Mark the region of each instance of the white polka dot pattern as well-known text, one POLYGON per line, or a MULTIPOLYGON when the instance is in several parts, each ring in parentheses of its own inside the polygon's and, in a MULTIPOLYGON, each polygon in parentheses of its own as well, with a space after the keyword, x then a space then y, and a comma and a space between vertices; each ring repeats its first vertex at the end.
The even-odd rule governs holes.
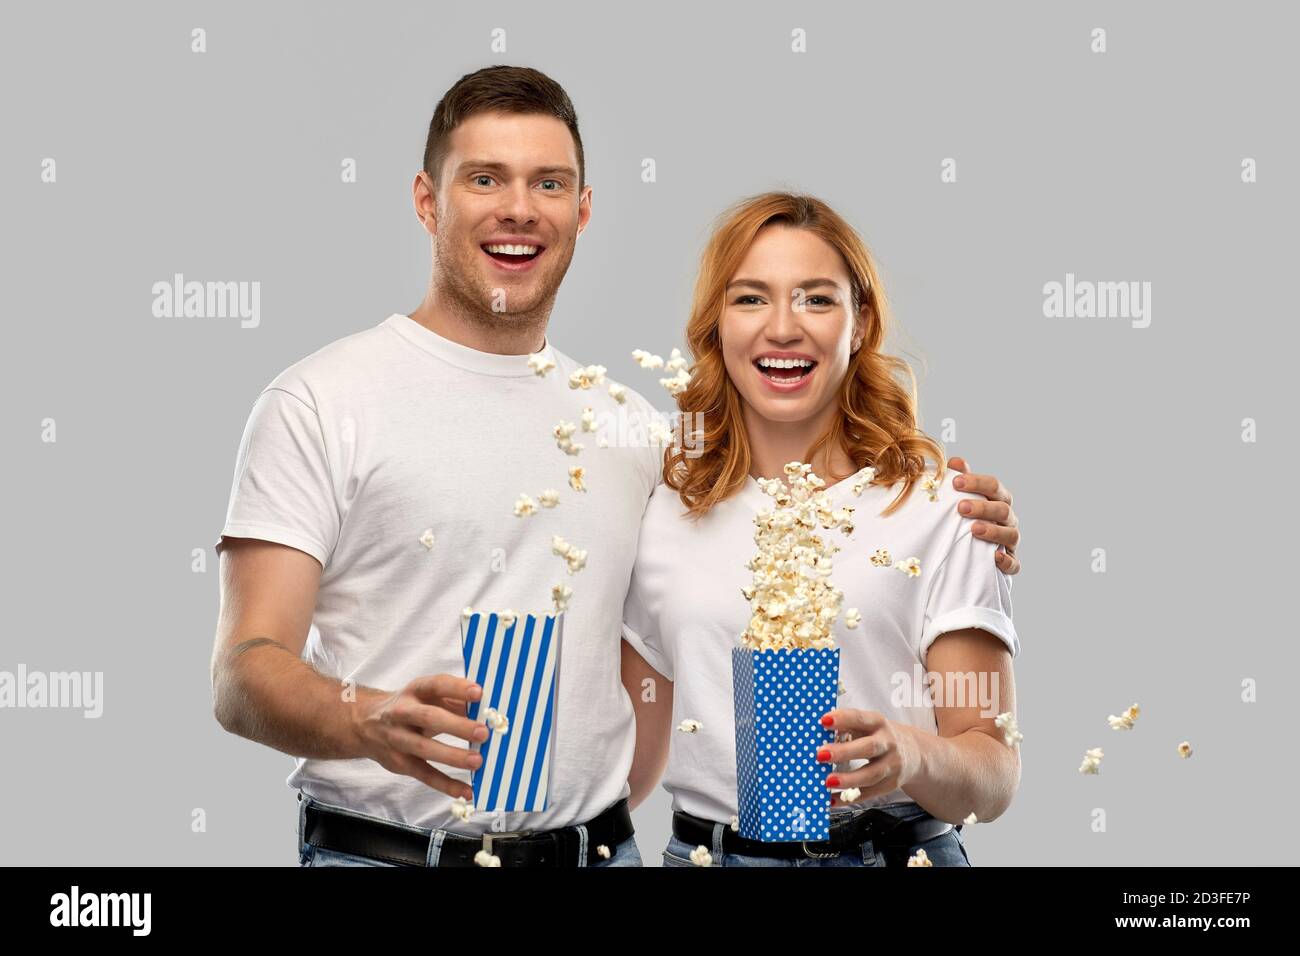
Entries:
POLYGON ((756 650, 737 646, 732 655, 740 834, 746 838, 772 842, 812 841, 828 839, 830 792, 825 785, 831 764, 816 761, 817 748, 834 740, 833 730, 820 726, 820 717, 836 707, 840 657, 839 649, 756 650))

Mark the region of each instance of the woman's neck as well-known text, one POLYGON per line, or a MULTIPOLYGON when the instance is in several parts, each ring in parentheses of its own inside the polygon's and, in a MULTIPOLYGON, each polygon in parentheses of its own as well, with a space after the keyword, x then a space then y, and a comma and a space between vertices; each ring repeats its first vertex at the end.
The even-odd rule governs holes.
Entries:
MULTIPOLYGON (((751 455, 750 476, 757 478, 784 477, 784 467, 788 462, 801 461, 809 448, 840 411, 833 403, 824 411, 819 420, 807 420, 796 422, 779 422, 759 417, 747 406, 742 409, 751 455)), ((825 481, 828 488, 842 478, 831 476, 849 476, 858 470, 854 463, 839 443, 819 449, 811 470, 825 481)))

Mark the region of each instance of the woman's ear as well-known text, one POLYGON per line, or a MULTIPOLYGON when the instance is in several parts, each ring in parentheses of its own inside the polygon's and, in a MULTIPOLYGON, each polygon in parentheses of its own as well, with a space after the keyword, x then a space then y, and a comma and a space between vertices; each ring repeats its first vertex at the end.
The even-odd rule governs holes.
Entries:
POLYGON ((869 314, 869 305, 863 305, 859 310, 855 320, 854 331, 852 341, 851 352, 855 354, 861 347, 864 340, 866 327, 869 314))

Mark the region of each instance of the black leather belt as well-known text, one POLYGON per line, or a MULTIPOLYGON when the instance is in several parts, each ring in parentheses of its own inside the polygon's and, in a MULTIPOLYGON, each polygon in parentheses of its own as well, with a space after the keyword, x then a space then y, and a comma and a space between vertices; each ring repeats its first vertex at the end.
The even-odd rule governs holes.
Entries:
MULTIPOLYGON (((768 842, 746 839, 728 825, 724 826, 722 845, 724 853, 787 859, 796 858, 827 858, 854 851, 863 843, 871 841, 876 848, 903 849, 933 839, 952 829, 952 825, 927 814, 912 820, 904 820, 878 808, 869 808, 861 812, 832 814, 828 839, 824 841, 768 842)), ((672 829, 675 836, 688 845, 712 848, 715 822, 680 811, 673 813, 672 829)))
MULTIPOLYGON (((304 841, 316 847, 411 866, 425 866, 432 831, 410 829, 380 821, 339 813, 311 801, 304 811, 304 841)), ((577 867, 581 836, 576 826, 539 831, 486 832, 482 838, 446 833, 438 857, 438 867, 475 866, 475 855, 484 848, 500 858, 502 867, 577 867)), ((625 798, 583 824, 587 831, 586 866, 603 860, 597 849, 603 845, 613 852, 614 848, 632 836, 634 830, 625 798)))

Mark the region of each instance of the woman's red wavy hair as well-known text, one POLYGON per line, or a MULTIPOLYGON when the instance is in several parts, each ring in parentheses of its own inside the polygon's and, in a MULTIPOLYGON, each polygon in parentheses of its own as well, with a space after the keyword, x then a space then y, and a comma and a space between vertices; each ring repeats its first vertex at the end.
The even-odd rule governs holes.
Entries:
MULTIPOLYGON (((718 328, 725 305, 725 291, 760 229, 774 222, 810 231, 838 249, 849 271, 854 311, 866 306, 864 334, 860 348, 854 353, 837 398, 841 413, 811 445, 802 460, 812 462, 819 451, 839 443, 855 465, 855 472, 869 465, 875 468, 874 484, 890 486, 902 480, 905 486, 881 515, 890 515, 908 499, 916 482, 928 471, 927 456, 935 461, 937 481, 944 477, 944 446, 918 429, 916 377, 905 360, 880 351, 893 321, 874 259, 856 231, 825 203, 814 197, 783 192, 770 192, 740 200, 720 215, 703 254, 687 331, 687 346, 694 359, 689 386, 675 397, 684 422, 704 425, 689 445, 679 442, 665 452, 663 481, 677 492, 693 521, 699 519, 718 503, 739 492, 749 479, 751 452, 741 412, 741 396, 726 372, 718 328), (905 372, 911 382, 906 390, 899 378, 905 372), (701 450, 696 458, 686 455, 687 448, 701 450)), ((849 475, 821 475, 830 484, 849 475)))

